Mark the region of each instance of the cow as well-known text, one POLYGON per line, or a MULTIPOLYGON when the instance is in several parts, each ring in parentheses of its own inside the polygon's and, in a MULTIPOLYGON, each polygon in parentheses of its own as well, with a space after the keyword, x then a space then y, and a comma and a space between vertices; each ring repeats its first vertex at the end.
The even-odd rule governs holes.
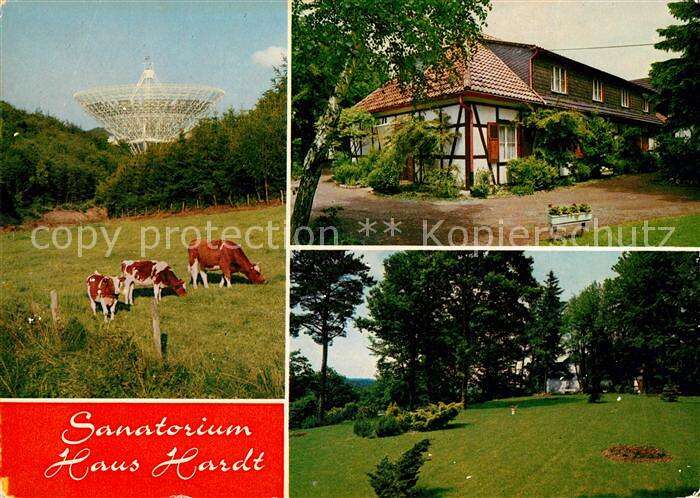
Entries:
POLYGON ((172 288, 178 296, 182 296, 186 294, 186 289, 185 282, 177 277, 170 266, 165 261, 145 260, 138 260, 136 261, 126 260, 121 262, 121 269, 122 275, 125 279, 124 290, 125 299, 127 304, 133 304, 133 291, 135 286, 142 287, 147 287, 152 286, 154 291, 154 297, 157 301, 161 301, 161 293, 164 288, 172 288))
POLYGON ((118 301, 118 297, 123 280, 118 277, 101 275, 97 270, 86 279, 87 294, 90 301, 91 310, 95 316, 98 301, 102 307, 105 323, 108 319, 113 320, 118 301))
POLYGON ((221 240, 208 241, 196 239, 190 242, 188 249, 188 267, 194 289, 196 288, 198 275, 202 278, 204 287, 208 289, 208 282, 206 270, 221 270, 223 274, 220 287, 226 283, 227 287, 231 287, 231 274, 240 272, 244 274, 252 284, 263 284, 265 280, 261 273, 259 264, 254 264, 250 262, 239 245, 231 241, 221 240))

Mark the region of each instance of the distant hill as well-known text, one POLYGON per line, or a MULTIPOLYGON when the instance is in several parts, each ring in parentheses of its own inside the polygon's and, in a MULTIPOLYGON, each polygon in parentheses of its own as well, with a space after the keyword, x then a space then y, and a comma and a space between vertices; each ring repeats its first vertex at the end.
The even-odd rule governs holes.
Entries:
POLYGON ((372 378, 347 378, 348 382, 355 387, 357 387, 362 389, 370 387, 377 381, 372 378))
POLYGON ((17 108, 6 102, 0 100, 0 146, 3 151, 3 159, 0 165, 0 224, 13 223, 40 215, 42 211, 64 204, 79 204, 94 198, 96 185, 115 170, 120 163, 130 159, 130 154, 126 148, 113 146, 107 142, 109 135, 104 129, 83 130, 76 125, 39 112, 30 112, 17 108))

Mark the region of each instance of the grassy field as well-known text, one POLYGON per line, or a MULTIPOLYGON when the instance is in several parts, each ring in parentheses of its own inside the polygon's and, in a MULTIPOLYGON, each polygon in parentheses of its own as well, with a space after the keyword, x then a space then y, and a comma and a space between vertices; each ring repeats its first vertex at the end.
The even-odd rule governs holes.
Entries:
MULTIPOLYGON (((655 219, 649 221, 648 226, 656 228, 649 231, 648 241, 650 246, 658 246, 663 242, 665 247, 694 247, 698 245, 698 234, 700 234, 700 215, 695 214, 683 216, 655 219), (666 227, 674 227, 673 233, 667 238, 669 231, 666 227)), ((598 230, 598 237, 591 231, 587 232, 573 241, 566 239, 558 241, 545 240, 541 245, 588 246, 606 247, 611 246, 644 246, 644 228, 643 223, 631 223, 622 225, 610 227, 610 230, 598 230)))
MULTIPOLYGON (((107 245, 101 234, 95 247, 78 256, 75 242, 78 226, 70 227, 74 243, 65 250, 51 248, 39 250, 33 247, 29 229, 0 234, 0 310, 9 310, 18 303, 35 303, 44 321, 51 319, 48 311, 50 289, 57 289, 62 320, 77 318, 92 334, 112 337, 131 336, 144 358, 155 358, 152 335, 150 306, 153 294, 152 289, 137 289, 134 294, 135 304, 131 309, 121 302, 114 321, 104 325, 101 313, 93 318, 85 290, 85 280, 95 269, 104 274, 118 275, 121 260, 146 258, 168 261, 179 278, 187 281, 187 296, 179 297, 169 290, 164 292, 159 308, 161 329, 168 334, 169 364, 182 366, 196 378, 190 383, 198 388, 181 393, 190 397, 239 397, 280 398, 284 396, 284 321, 285 287, 284 206, 160 218, 113 220, 92 226, 99 232, 102 226, 112 238, 116 229, 122 227, 111 255, 106 256, 107 245), (250 242, 263 248, 255 249, 242 239, 238 239, 251 261, 259 262, 267 283, 263 285, 251 285, 240 275, 235 277, 232 288, 219 288, 220 272, 210 273, 210 288, 192 290, 187 275, 187 251, 174 228, 197 227, 203 231, 207 222, 218 229, 211 238, 220 238, 222 227, 236 226, 244 237, 248 226, 266 227, 269 221, 277 228, 270 237, 275 249, 269 245, 267 232, 251 232, 250 242), (152 246, 157 230, 162 238, 158 247, 139 254, 142 227, 154 227, 146 231, 145 241, 152 246), (171 227, 171 241, 168 248, 165 238, 167 227, 171 227)), ((42 232, 36 237, 40 244, 50 243, 49 233, 42 232)), ((66 233, 60 233, 57 239, 62 245, 66 240, 66 233)), ((142 393, 161 395, 145 386, 142 393)), ((194 232, 190 230, 184 240, 194 239, 194 232)), ((89 234, 84 236, 88 244, 92 238, 89 234)))
POLYGON ((425 436, 431 439, 431 458, 423 467, 418 484, 423 496, 544 497, 685 497, 700 486, 700 397, 680 399, 679 403, 665 403, 654 397, 623 395, 622 401, 616 403, 614 395, 606 395, 602 404, 589 404, 582 395, 500 400, 473 406, 459 415, 446 430, 424 433, 412 433, 381 439, 364 439, 354 435, 351 423, 291 432, 290 496, 338 497, 373 496, 366 474, 387 454, 392 460, 425 436), (668 450, 674 459, 667 463, 617 463, 601 457, 601 451, 617 443, 622 444, 650 444, 668 450), (518 405, 516 415, 511 415, 509 406, 518 405))

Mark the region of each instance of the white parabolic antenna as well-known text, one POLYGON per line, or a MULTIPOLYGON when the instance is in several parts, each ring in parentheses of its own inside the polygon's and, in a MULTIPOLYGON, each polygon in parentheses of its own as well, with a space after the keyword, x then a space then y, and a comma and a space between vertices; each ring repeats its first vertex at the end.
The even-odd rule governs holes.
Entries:
POLYGON ((84 110, 102 124, 105 129, 118 140, 128 143, 133 153, 137 153, 146 149, 149 143, 160 143, 174 141, 181 133, 185 133, 194 127, 198 120, 208 115, 224 95, 224 90, 202 85, 160 83, 157 79, 152 64, 147 58, 145 68, 138 82, 133 84, 96 87, 75 93, 74 97, 84 110))

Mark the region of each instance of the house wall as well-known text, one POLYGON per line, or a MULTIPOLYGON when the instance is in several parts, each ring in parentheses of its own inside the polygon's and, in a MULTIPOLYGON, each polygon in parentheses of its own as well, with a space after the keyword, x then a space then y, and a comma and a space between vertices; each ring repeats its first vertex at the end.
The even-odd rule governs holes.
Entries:
POLYGON ((549 393, 566 394, 577 393, 581 391, 581 387, 578 379, 574 377, 573 379, 566 380, 562 380, 555 378, 551 378, 547 379, 546 392, 549 393))
POLYGON ((434 119, 446 114, 450 117, 450 127, 458 133, 457 137, 445 147, 441 156, 435 158, 435 166, 453 165, 458 182, 463 188, 468 189, 472 183, 476 172, 480 170, 490 170, 495 183, 504 184, 508 182, 507 165, 503 163, 489 165, 485 146, 488 142, 487 131, 487 124, 491 122, 516 123, 521 119, 521 109, 502 102, 494 103, 464 101, 471 111, 467 112, 457 101, 450 101, 420 110, 406 110, 376 115, 378 125, 371 136, 364 139, 357 155, 366 155, 373 149, 380 149, 387 144, 392 130, 391 124, 402 116, 410 114, 422 116, 426 119, 434 119), (470 114, 472 132, 470 141, 468 136, 469 124, 466 114, 470 114), (472 163, 474 170, 469 170, 472 163))
POLYGON ((542 55, 534 59, 532 64, 533 78, 533 87, 546 101, 584 105, 590 107, 592 111, 599 109, 619 112, 624 111, 630 112, 642 119, 648 116, 654 112, 651 104, 649 114, 643 111, 644 92, 637 86, 632 84, 626 85, 620 81, 610 76, 553 58, 542 55), (568 91, 565 95, 551 91, 552 75, 552 69, 554 65, 564 67, 567 71, 568 91), (604 88, 604 102, 593 101, 593 83, 596 79, 602 81, 604 88), (630 96, 630 108, 624 108, 621 104, 621 92, 623 88, 628 89, 630 96))

